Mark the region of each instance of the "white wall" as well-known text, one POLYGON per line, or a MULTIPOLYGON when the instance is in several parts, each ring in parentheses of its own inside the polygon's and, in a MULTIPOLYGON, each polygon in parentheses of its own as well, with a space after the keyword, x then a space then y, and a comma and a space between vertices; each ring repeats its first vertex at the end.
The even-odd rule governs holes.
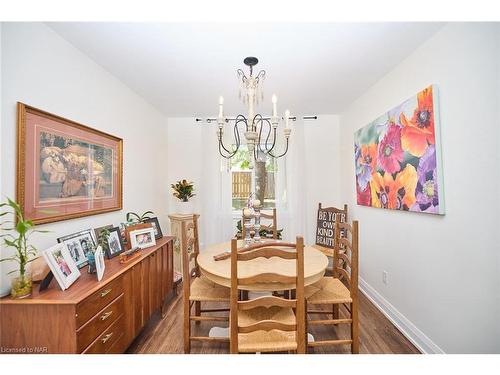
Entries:
POLYGON ((497 24, 448 24, 351 105, 341 116, 341 170, 342 196, 349 205, 352 218, 360 221, 360 275, 363 280, 362 287, 413 337, 423 350, 452 353, 487 353, 500 351, 499 297, 500 293, 499 261, 500 247, 499 215, 500 171, 499 163, 500 115, 499 45, 500 30, 497 24), (380 210, 356 205, 353 148, 353 132, 430 84, 436 84, 439 88, 446 216, 380 210), (382 270, 388 271, 388 286, 382 283, 382 270))
MULTIPOLYGON (((286 227, 292 240, 294 234, 303 234, 307 243, 314 242, 317 206, 320 201, 327 205, 340 205, 340 183, 336 177, 339 166, 339 117, 332 115, 318 115, 318 120, 299 121, 293 125, 290 148, 286 161, 288 173, 296 176, 287 176, 288 183, 295 186, 287 186, 290 201, 287 207, 288 212, 279 212, 278 227, 286 227), (299 168, 303 171, 300 178, 296 175, 299 168), (304 207, 298 209, 302 202, 304 207)), ((228 197, 221 191, 224 187, 230 189, 230 181, 221 171, 221 164, 217 156, 216 124, 210 124, 195 122, 194 118, 168 118, 168 168, 168 181, 172 182, 184 178, 192 180, 195 184, 197 196, 194 201, 196 212, 201 214, 200 221, 201 241, 205 246, 228 239, 235 231, 234 222, 220 219, 219 199, 221 195, 228 197), (220 225, 228 227, 221 230, 220 225)), ((175 201, 171 198, 171 212, 175 211, 175 201)))
MULTIPOLYGON (((168 182, 166 176, 167 155, 166 148, 166 118, 127 87, 43 24, 37 23, 3 23, 2 28, 2 77, 1 182, 2 201, 4 196, 15 197, 16 127, 16 102, 20 101, 123 138, 124 142, 123 210, 116 212, 44 225, 43 229, 52 230, 51 234, 35 237, 33 243, 41 250, 55 243, 57 237, 91 227, 97 227, 108 224, 117 224, 125 220, 125 212, 152 210, 160 217, 162 226, 166 229, 167 217, 168 182)), ((6 267, 2 271, 1 293, 8 292, 9 286, 6 267)))
POLYGON ((340 166, 340 147, 339 116, 331 115, 319 115, 317 120, 313 121, 306 121, 304 124, 304 157, 305 179, 302 187, 306 192, 305 196, 306 208, 305 206, 306 229, 305 237, 306 243, 311 244, 315 242, 315 235, 317 220, 317 213, 318 203, 322 203, 323 207, 328 207, 332 206, 339 207, 343 206, 340 191, 340 181, 338 177, 338 173, 340 166))

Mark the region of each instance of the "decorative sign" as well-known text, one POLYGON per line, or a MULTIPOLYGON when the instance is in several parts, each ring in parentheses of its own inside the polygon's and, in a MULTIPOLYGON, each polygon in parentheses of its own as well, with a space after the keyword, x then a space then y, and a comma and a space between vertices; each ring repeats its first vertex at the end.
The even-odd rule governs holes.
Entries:
POLYGON ((316 239, 316 245, 334 249, 335 222, 339 217, 341 223, 345 223, 347 219, 347 206, 344 206, 344 210, 340 210, 333 207, 326 208, 322 208, 320 202, 318 210, 317 222, 316 239))

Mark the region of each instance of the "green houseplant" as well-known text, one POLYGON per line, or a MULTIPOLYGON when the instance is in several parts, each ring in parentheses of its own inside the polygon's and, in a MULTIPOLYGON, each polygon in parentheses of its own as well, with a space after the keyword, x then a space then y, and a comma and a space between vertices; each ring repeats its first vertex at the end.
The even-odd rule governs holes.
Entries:
POLYGON ((185 179, 177 181, 178 182, 171 185, 173 192, 173 196, 178 199, 177 203, 177 209, 179 213, 183 214, 187 214, 192 213, 193 209, 192 203, 189 199, 195 196, 194 191, 194 186, 193 182, 189 182, 185 179))
POLYGON ((190 197, 191 198, 195 196, 194 192, 193 194, 194 188, 194 184, 191 182, 186 181, 188 180, 182 179, 184 180, 180 180, 175 184, 171 184, 171 186, 173 190, 173 195, 181 201, 184 202, 188 202, 190 197))
POLYGON ((7 217, 8 214, 12 215, 11 220, 2 221, 0 225, 1 234, 0 236, 3 240, 3 244, 8 248, 10 247, 15 249, 15 253, 10 257, 1 259, 0 262, 7 261, 16 261, 20 267, 16 270, 9 272, 11 274, 18 271, 18 276, 12 280, 11 289, 11 296, 14 298, 21 298, 28 297, 32 292, 32 280, 31 275, 26 266, 37 257, 37 249, 29 243, 30 236, 34 233, 46 233, 49 231, 39 230, 35 229, 35 226, 31 220, 25 220, 20 205, 7 197, 7 203, 0 203, 0 209, 5 212, 0 212, 0 217, 7 217))
POLYGON ((142 223, 146 221, 144 220, 151 219, 152 216, 149 215, 154 215, 154 211, 147 211, 140 215, 138 213, 132 212, 128 212, 126 215, 126 219, 127 223, 133 224, 142 223))
POLYGON ((108 247, 108 240, 110 233, 108 229, 107 228, 103 228, 100 232, 97 238, 97 243, 95 247, 87 254, 88 266, 88 273, 92 274, 97 272, 95 260, 95 253, 98 247, 101 246, 104 252, 105 251, 106 251, 108 247))

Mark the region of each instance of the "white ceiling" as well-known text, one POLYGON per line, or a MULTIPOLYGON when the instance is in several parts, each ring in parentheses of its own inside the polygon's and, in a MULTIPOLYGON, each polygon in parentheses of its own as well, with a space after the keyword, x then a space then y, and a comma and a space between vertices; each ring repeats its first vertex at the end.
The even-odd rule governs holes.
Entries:
POLYGON ((283 23, 263 24, 237 23, 230 24, 146 23, 68 23, 48 23, 55 31, 143 97, 167 116, 201 116, 216 115, 219 95, 225 96, 225 113, 234 114, 244 111, 238 96, 237 68, 246 68, 242 62, 245 56, 257 56, 260 61, 257 69, 265 69, 267 74, 264 84, 264 101, 260 112, 269 113, 271 109, 271 94, 277 93, 279 113, 289 108, 293 114, 339 113, 440 28, 444 24, 438 23, 283 23))

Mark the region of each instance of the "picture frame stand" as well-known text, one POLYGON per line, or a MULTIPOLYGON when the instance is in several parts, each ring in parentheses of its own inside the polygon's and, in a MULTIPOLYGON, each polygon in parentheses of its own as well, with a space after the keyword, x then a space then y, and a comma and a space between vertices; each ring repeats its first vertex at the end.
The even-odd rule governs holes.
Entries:
POLYGON ((50 269, 48 273, 41 282, 39 288, 39 292, 41 292, 47 289, 49 286, 51 282, 54 277, 54 275, 50 269))

